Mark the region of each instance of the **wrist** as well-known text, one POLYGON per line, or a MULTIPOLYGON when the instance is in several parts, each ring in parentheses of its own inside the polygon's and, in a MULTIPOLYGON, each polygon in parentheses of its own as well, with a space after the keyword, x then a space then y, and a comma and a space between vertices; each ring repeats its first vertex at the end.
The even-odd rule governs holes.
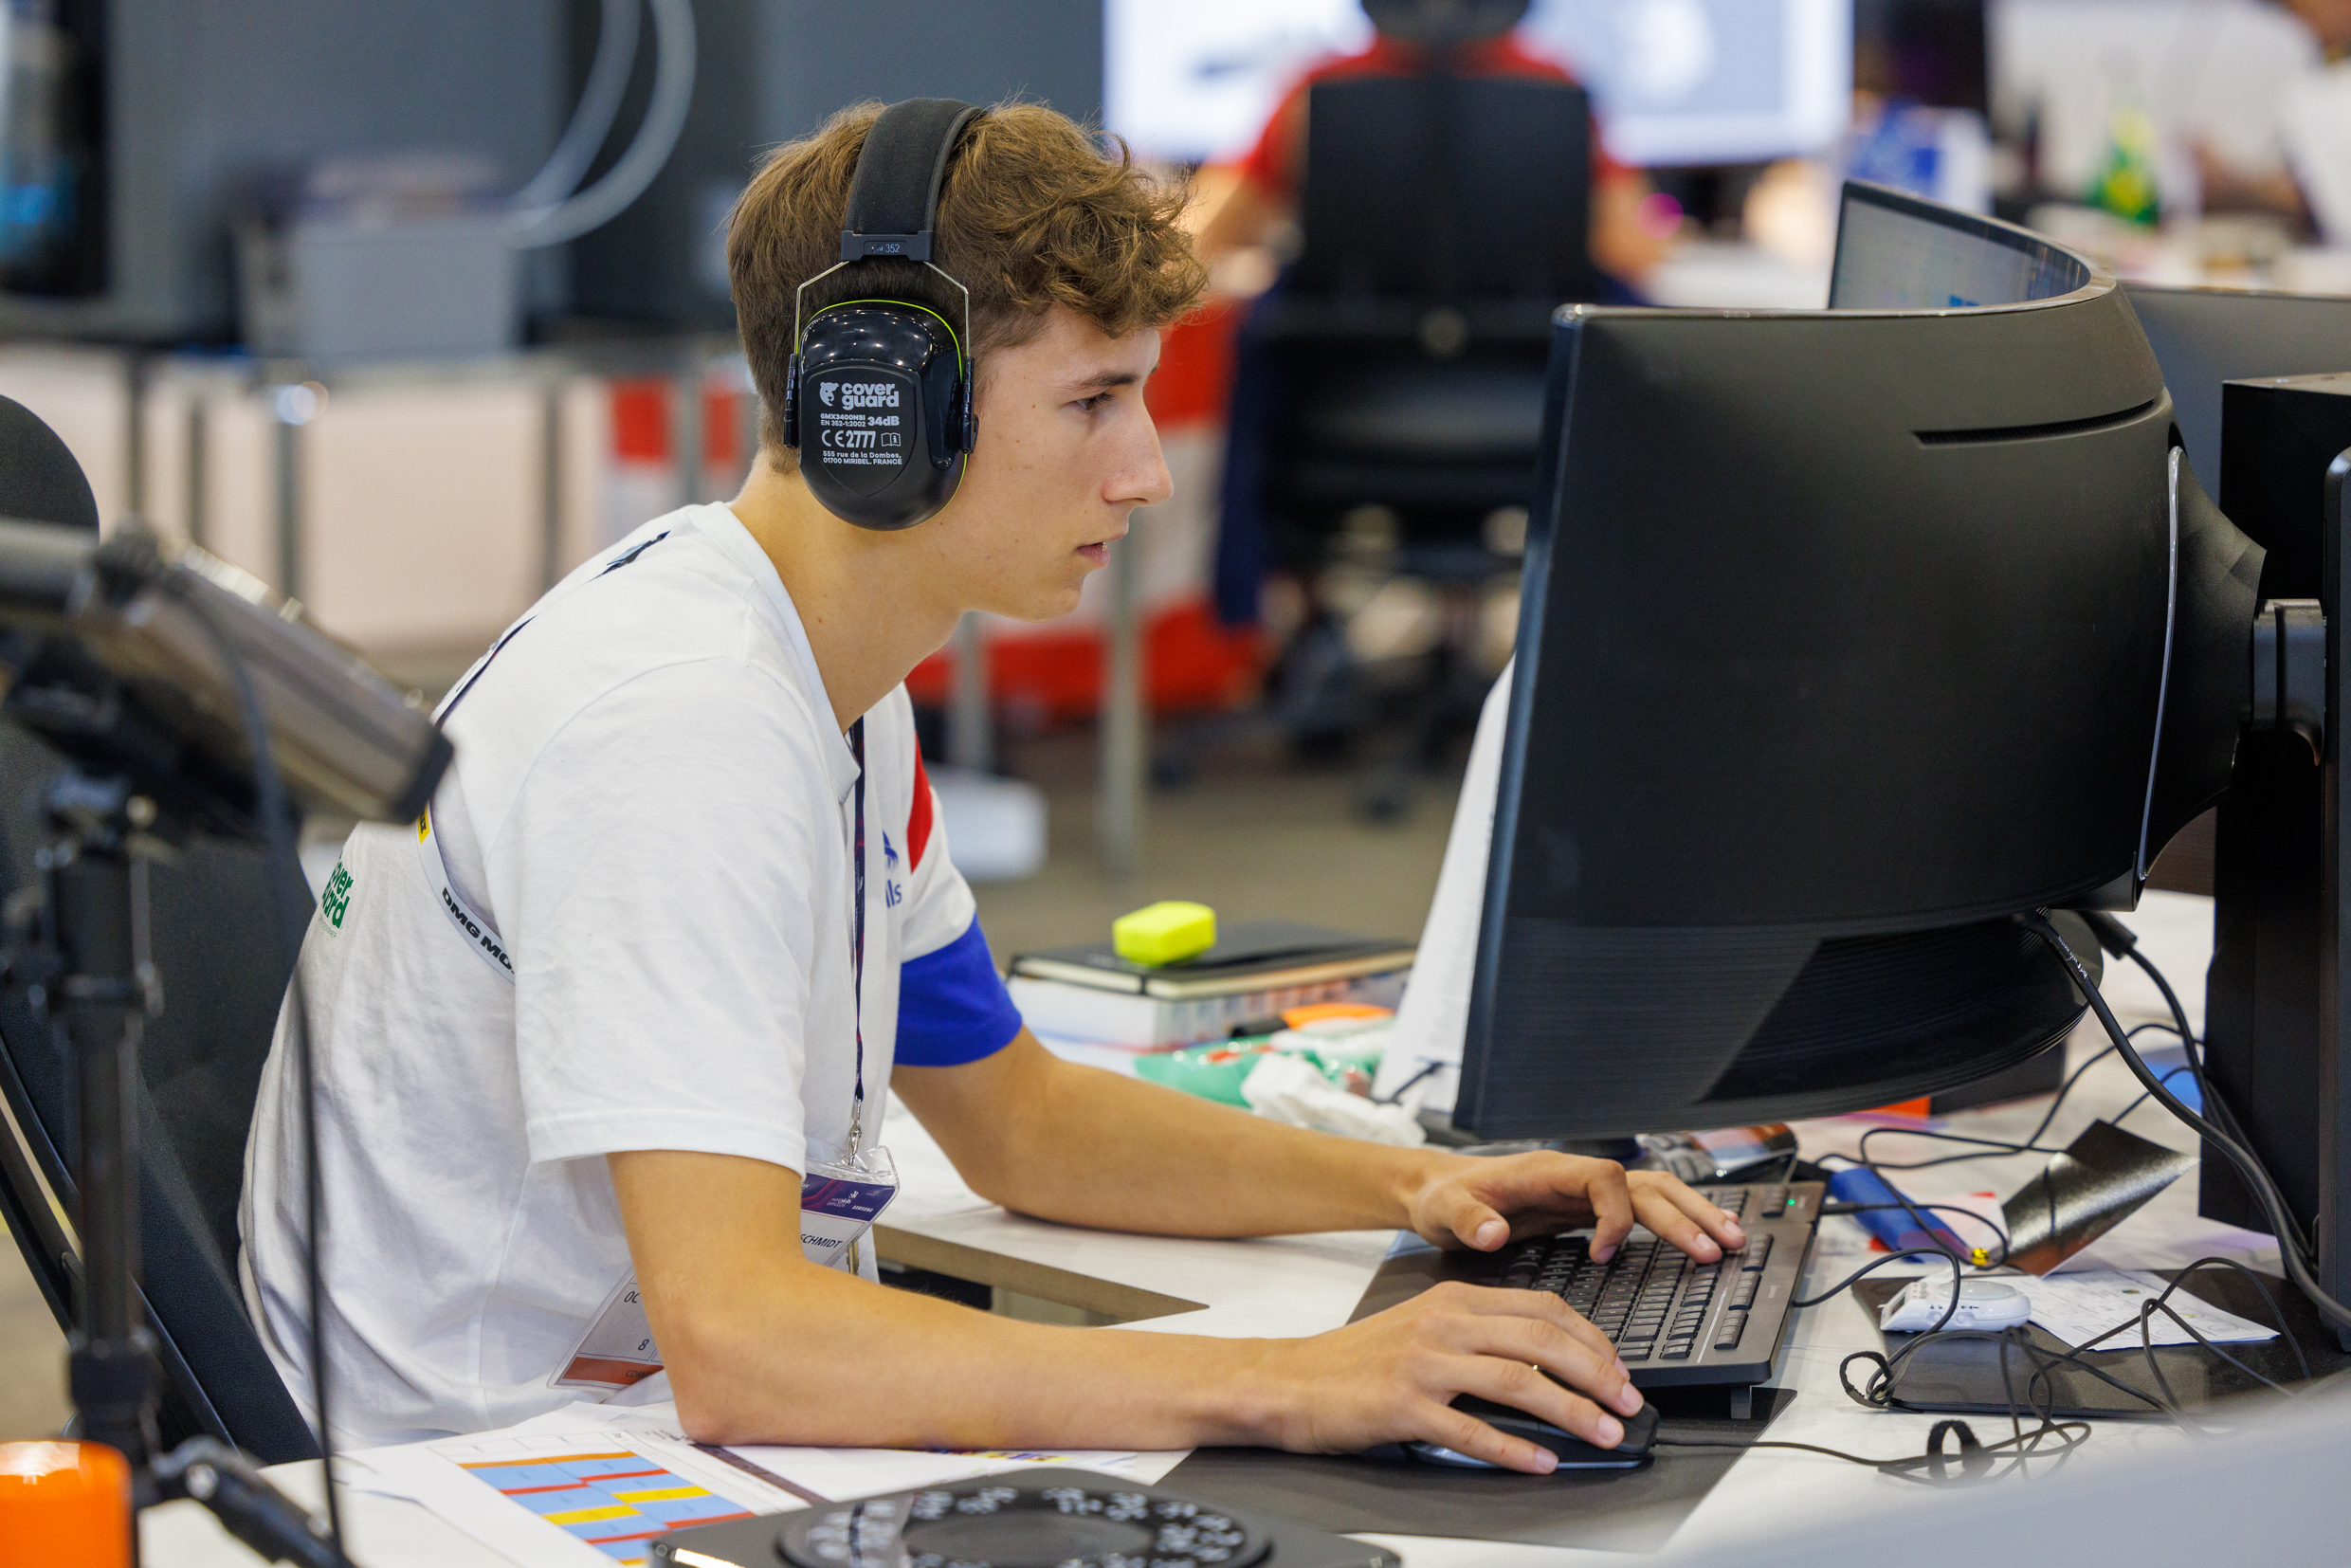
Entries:
POLYGON ((1434 1149, 1394 1149, 1394 1160, 1388 1174, 1388 1195, 1394 1215, 1391 1223, 1400 1229, 1420 1230, 1420 1218, 1428 1194, 1436 1187, 1461 1174, 1462 1170, 1474 1162, 1472 1158, 1434 1149))
POLYGON ((1300 1341, 1278 1340, 1194 1340, 1216 1348, 1209 1358, 1213 1370, 1199 1389, 1200 1403, 1188 1413, 1196 1435, 1192 1446, 1228 1446, 1287 1447, 1286 1434, 1297 1429, 1303 1408, 1300 1381, 1289 1365, 1300 1341))

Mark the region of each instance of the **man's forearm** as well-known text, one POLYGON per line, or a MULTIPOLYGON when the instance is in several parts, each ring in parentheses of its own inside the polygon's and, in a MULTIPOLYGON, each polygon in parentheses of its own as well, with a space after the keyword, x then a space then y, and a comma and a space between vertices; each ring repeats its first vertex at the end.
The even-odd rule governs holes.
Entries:
POLYGON ((1001 1068, 1018 1080, 1001 1086, 993 1117, 963 1116, 925 1096, 919 1074, 899 1073, 900 1091, 932 1128, 975 1189, 1012 1209, 1046 1218, 1102 1229, 1181 1235, 1229 1237, 1403 1226, 1410 1194, 1457 1159, 1435 1150, 1399 1148, 1308 1132, 1116 1074, 1061 1062, 1025 1034, 1006 1051, 1022 1053, 1001 1068))
POLYGON ((1264 1370, 1267 1342, 1092 1332, 1015 1322, 908 1292, 884 1289, 830 1269, 788 1260, 739 1273, 720 1295, 704 1281, 664 1294, 648 1280, 648 1300, 685 1431, 698 1441, 899 1448, 1182 1448, 1207 1443, 1278 1443, 1280 1420, 1264 1370))

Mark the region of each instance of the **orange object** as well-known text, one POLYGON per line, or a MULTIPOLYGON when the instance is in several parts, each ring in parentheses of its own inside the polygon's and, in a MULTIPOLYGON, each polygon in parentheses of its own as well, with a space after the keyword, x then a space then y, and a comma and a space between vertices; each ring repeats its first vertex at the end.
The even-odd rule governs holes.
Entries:
POLYGON ((1931 1119, 1931 1097, 1922 1097, 1876 1108, 1862 1114, 1901 1116, 1925 1120, 1931 1119))
POLYGON ((1284 1011, 1280 1015, 1286 1027, 1297 1029, 1315 1022, 1331 1019, 1379 1018, 1393 1016, 1394 1009, 1368 1004, 1344 1002, 1327 1002, 1295 1007, 1284 1011))
POLYGON ((92 1443, 43 1441, 0 1444, 0 1541, 6 1541, 8 1563, 30 1568, 70 1564, 77 1568, 129 1568, 134 1559, 130 1474, 126 1460, 117 1449, 92 1443))

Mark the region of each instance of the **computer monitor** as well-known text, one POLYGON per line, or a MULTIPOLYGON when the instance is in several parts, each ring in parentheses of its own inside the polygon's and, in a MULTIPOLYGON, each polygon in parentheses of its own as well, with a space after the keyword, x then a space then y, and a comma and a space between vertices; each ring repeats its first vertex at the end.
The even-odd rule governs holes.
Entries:
POLYGON ((2115 280, 2085 259, 1966 213, 1928 209, 1949 253, 1917 269, 1927 280, 1976 275, 1987 250, 2029 259, 1980 306, 1777 313, 1567 307, 1557 317, 1544 460, 1530 527, 1518 648, 1455 1122, 1485 1137, 1609 1135, 1861 1109, 1934 1092, 2012 1067, 2065 1037, 2084 1007, 2063 970, 2016 918, 2036 906, 2128 908, 2156 849, 2224 789, 2247 684, 2260 550, 2231 526, 2172 455, 2172 410, 2160 370, 2115 280))
MULTIPOLYGON (((1592 94, 1608 150, 1623 162, 1641 166, 1739 163, 1819 153, 1833 144, 1850 121, 1852 44, 1850 0, 1536 0, 1517 35, 1528 49, 1569 66, 1592 94)), ((1104 110, 1106 125, 1146 156, 1194 163, 1245 154, 1286 90, 1316 59, 1363 48, 1374 32, 1358 0, 1108 0, 1104 13, 1104 110)))
POLYGON ((2200 477, 2217 494, 2225 484, 2221 437, 2222 382, 2244 378, 2351 371, 2351 298, 2133 283, 2124 289, 2161 367, 2186 447, 2200 477))
POLYGON ((1537 0, 1521 30, 1529 45, 1570 63, 1594 95, 1607 148, 1619 160, 1638 166, 1748 163, 1820 153, 1834 144, 1850 123, 1852 79, 1852 8, 1850 0, 1537 0))
POLYGON ((1362 49, 1374 37, 1372 24, 1357 0, 1107 0, 1104 9, 1104 117, 1107 127, 1143 155, 1168 161, 1199 163, 1247 153, 1285 94, 1315 60, 1362 49))
POLYGON ((2086 284, 2091 265, 2079 256, 2015 226, 1963 212, 1880 186, 1849 180, 1844 186, 1829 301, 1831 310, 1921 310, 2014 304, 2063 296, 2086 284))

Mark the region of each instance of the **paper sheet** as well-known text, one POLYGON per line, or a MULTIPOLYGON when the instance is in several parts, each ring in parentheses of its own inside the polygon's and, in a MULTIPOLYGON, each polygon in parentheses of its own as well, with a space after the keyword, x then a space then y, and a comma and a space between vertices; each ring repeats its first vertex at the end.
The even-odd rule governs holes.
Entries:
POLYGON ((664 1436, 605 1425, 525 1433, 514 1431, 362 1451, 354 1457, 443 1519, 490 1548, 530 1568, 606 1568, 647 1563, 650 1539, 670 1529, 806 1506, 804 1501, 683 1441, 682 1435, 664 1436))
MULTIPOLYGON (((2160 1295, 2169 1283, 2156 1273, 2145 1271, 2084 1271, 2042 1276, 2002 1276, 2000 1281, 2025 1292, 2032 1302, 2032 1322, 2069 1345, 2079 1345, 2126 1322, 2134 1325, 2100 1344, 2099 1349, 2137 1348, 2141 1341, 2136 1321, 2143 1304, 2160 1295)), ((2165 1304, 2214 1343, 2255 1342, 2276 1338, 2276 1330, 2216 1308, 2182 1290, 2174 1291, 2165 1304)), ((2195 1339, 2163 1313, 2157 1313, 2148 1325, 2149 1340, 2158 1346, 2192 1344, 2195 1339)))
POLYGON ((1057 1464, 1150 1481, 1166 1468, 1141 1463, 1163 1457, 1124 1451, 997 1450, 971 1452, 750 1446, 717 1450, 693 1444, 680 1431, 673 1404, 629 1409, 580 1402, 501 1431, 366 1450, 349 1456, 372 1474, 352 1476, 363 1488, 409 1496, 484 1544, 531 1568, 591 1568, 647 1563, 646 1542, 664 1531, 750 1514, 777 1513, 809 1505, 810 1499, 844 1499, 957 1481, 1030 1466, 1057 1464))

